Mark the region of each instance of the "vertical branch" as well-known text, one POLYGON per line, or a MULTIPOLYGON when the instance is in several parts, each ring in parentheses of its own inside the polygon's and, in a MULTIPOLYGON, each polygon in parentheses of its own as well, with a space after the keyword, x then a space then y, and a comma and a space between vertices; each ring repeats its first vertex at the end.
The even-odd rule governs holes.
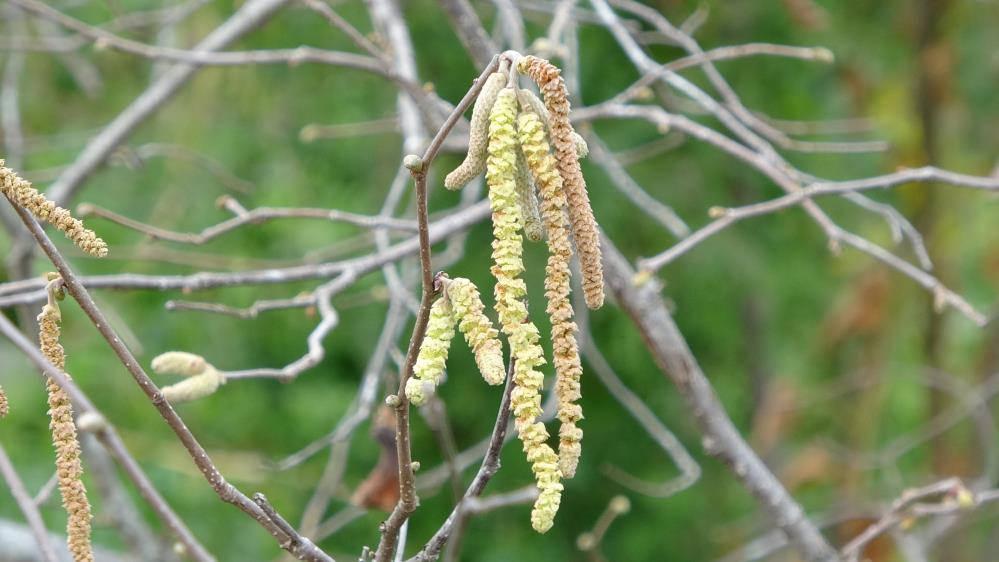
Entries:
POLYGON ((404 164, 410 171, 415 183, 416 196, 420 263, 423 288, 421 302, 396 395, 397 453, 399 463, 400 501, 382 527, 382 535, 375 556, 376 562, 387 562, 393 558, 401 527, 415 509, 417 503, 412 464, 409 422, 409 402, 405 394, 406 383, 412 375, 418 353, 426 332, 430 309, 435 291, 433 277, 429 231, 427 181, 430 165, 439 151, 445 139, 464 112, 472 103, 488 77, 498 66, 500 57, 494 57, 438 131, 422 156, 410 155, 405 158, 404 164))

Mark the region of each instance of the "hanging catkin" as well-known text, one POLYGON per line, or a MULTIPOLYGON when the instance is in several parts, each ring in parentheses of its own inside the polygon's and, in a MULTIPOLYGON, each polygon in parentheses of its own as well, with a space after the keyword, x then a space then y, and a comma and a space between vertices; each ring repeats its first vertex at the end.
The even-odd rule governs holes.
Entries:
POLYGON ((564 478, 572 478, 576 471, 581 450, 582 430, 575 425, 582 417, 582 409, 577 403, 580 397, 580 380, 582 371, 576 338, 577 325, 572 320, 573 310, 569 300, 571 247, 564 209, 566 204, 562 179, 557 170, 540 116, 527 104, 522 110, 518 120, 518 130, 521 147, 541 196, 540 206, 548 236, 549 256, 546 271, 545 292, 548 303, 547 310, 552 324, 553 362, 557 378, 555 388, 558 404, 557 415, 560 421, 559 465, 564 478))
MULTIPOLYGON (((551 138, 551 134, 548 111, 543 102, 529 89, 520 89, 518 93, 518 97, 523 107, 530 107, 539 117, 544 125, 546 137, 551 138)), ((572 135, 573 142, 576 148, 577 157, 580 159, 586 158, 589 153, 588 145, 585 139, 577 132, 573 130, 572 135)))
POLYGON ((82 222, 72 217, 69 211, 58 206, 32 187, 30 183, 22 179, 12 170, 4 166, 4 161, 0 158, 0 191, 14 203, 27 210, 40 220, 48 222, 64 233, 75 245, 88 254, 97 257, 107 256, 108 250, 106 243, 92 231, 84 227, 82 222))
POLYGON ((531 180, 525 159, 521 150, 517 150, 517 166, 516 185, 518 202, 521 208, 521 213, 524 223, 524 232, 527 239, 533 242, 541 241, 545 236, 544 226, 540 216, 535 186, 531 180))
POLYGON ((548 109, 552 143, 554 147, 559 172, 562 177, 573 235, 580 258, 584 296, 588 307, 594 309, 601 307, 604 299, 603 276, 598 228, 590 206, 585 183, 578 160, 577 150, 573 136, 574 131, 569 120, 570 106, 564 81, 560 75, 560 70, 546 60, 531 56, 520 58, 517 65, 518 71, 531 77, 538 85, 543 95, 546 108, 548 109))
POLYGON ((451 305, 445 297, 440 297, 433 304, 431 308, 425 336, 419 350, 412 377, 406 383, 405 392, 408 399, 415 405, 423 405, 439 383, 443 374, 448 355, 450 344, 454 336, 454 329, 455 321, 451 309, 451 305))
POLYGON ((445 177, 444 184, 447 189, 456 190, 461 188, 485 170, 486 164, 486 154, 488 138, 488 123, 490 111, 496 100, 498 93, 504 86, 507 80, 507 74, 499 72, 490 75, 483 86, 473 106, 472 116, 470 122, 469 147, 465 160, 454 170, 445 177))
POLYGON ((0 386, 0 419, 1 419, 7 416, 9 412, 9 408, 8 399, 6 394, 2 386, 0 386))
POLYGON ((170 403, 176 404, 206 397, 214 393, 226 380, 224 374, 208 363, 200 355, 179 351, 168 351, 154 358, 151 364, 153 371, 159 374, 169 374, 187 377, 184 381, 160 388, 161 392, 170 403))
MULTIPOLYGON (((75 562, 90 562, 94 560, 91 547, 91 510, 82 478, 82 465, 80 455, 80 447, 73 418, 72 406, 68 394, 53 379, 47 378, 47 386, 51 433, 56 454, 56 469, 59 487, 67 517, 67 546, 75 562)), ((65 357, 63 348, 60 343, 60 311, 50 287, 49 300, 38 317, 40 350, 50 363, 65 373, 65 357)))
POLYGON ((444 279, 444 291, 451 304, 454 318, 467 343, 474 353, 476 365, 487 384, 496 385, 502 384, 506 376, 501 347, 497 331, 483 312, 484 308, 478 289, 470 280, 464 278, 444 279))
POLYGON ((517 137, 515 127, 517 108, 516 94, 512 88, 505 88, 499 95, 490 115, 487 169, 486 175, 492 212, 493 232, 493 274, 496 279, 495 291, 496 307, 501 327, 509 342, 514 368, 511 407, 527 459, 531 464, 539 491, 531 516, 532 526, 537 532, 545 532, 551 528, 560 503, 562 487, 557 455, 547 443, 548 431, 538 419, 542 412, 540 391, 543 383, 543 375, 537 368, 546 363, 539 343, 540 335, 536 327, 529 319, 525 302, 526 286, 520 276, 523 271, 521 227, 522 219, 516 192, 517 137))

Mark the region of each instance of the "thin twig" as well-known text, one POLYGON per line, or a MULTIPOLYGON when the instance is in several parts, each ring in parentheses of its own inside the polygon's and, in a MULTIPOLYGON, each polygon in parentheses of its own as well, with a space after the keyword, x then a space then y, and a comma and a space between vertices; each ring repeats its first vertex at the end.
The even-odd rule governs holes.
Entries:
POLYGON ((38 553, 44 562, 57 562, 58 558, 51 543, 38 507, 32 499, 6 452, 0 443, 0 473, 7 484, 8 489, 25 518, 38 544, 38 553))

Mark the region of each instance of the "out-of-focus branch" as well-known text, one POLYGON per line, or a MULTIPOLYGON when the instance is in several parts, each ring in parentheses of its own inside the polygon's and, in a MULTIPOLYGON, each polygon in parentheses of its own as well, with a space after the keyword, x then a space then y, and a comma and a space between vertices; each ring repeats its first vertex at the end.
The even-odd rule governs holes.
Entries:
MULTIPOLYGON (((419 239, 414 237, 391 246, 385 251, 340 261, 309 265, 237 272, 202 272, 189 275, 167 275, 161 276, 133 274, 82 277, 80 280, 84 287, 110 289, 179 290, 188 292, 228 286, 278 284, 305 280, 329 278, 353 269, 360 276, 419 251, 419 239)), ((489 216, 489 201, 483 201, 432 223, 429 230, 431 243, 436 243, 452 233, 466 229, 489 216)), ((44 283, 35 279, 0 284, 0 307, 44 301, 44 283)))
POLYGON ((158 493, 133 457, 128 452, 121 438, 89 399, 75 383, 61 371, 53 366, 42 354, 4 315, 0 315, 0 333, 13 343, 38 369, 40 376, 50 378, 68 393, 79 417, 87 415, 91 418, 94 432, 98 438, 136 486, 139 492, 157 515, 171 531, 193 559, 199 562, 213 562, 214 558, 200 544, 183 522, 158 493))
POLYGON ((184 233, 172 231, 149 225, 95 205, 84 204, 77 206, 77 214, 82 217, 89 216, 97 216, 144 234, 151 238, 195 245, 201 245, 243 226, 260 224, 278 219, 311 219, 346 223, 368 229, 389 229, 407 232, 416 232, 416 223, 412 221, 382 217, 375 217, 332 209, 308 208, 279 208, 261 207, 253 209, 222 222, 204 229, 197 233, 184 233))
POLYGON ((466 51, 471 57, 474 64, 478 67, 486 66, 491 59, 499 50, 487 33, 469 1, 465 0, 440 0, 441 7, 445 12, 466 51))
POLYGON ((653 281, 638 286, 634 283, 635 272, 609 239, 605 235, 602 240, 606 281, 619 306, 630 316, 657 364, 677 388, 690 409, 703 435, 703 443, 707 452, 721 459, 748 491, 755 497, 773 525, 783 530, 802 557, 809 562, 832 562, 838 560, 836 553, 818 530, 808 519, 798 504, 740 435, 688 347, 659 294, 658 284, 653 281))
POLYGON ((907 520, 915 520, 923 517, 947 515, 972 510, 984 504, 999 501, 999 490, 991 490, 975 493, 965 488, 960 479, 950 478, 926 486, 907 490, 895 501, 881 518, 844 546, 841 552, 843 559, 847 562, 857 562, 865 546, 882 534, 890 531, 907 520), (926 503, 922 501, 944 495, 940 502, 926 503))
MULTIPOLYGON (((56 268, 64 281, 66 291, 73 296, 143 391, 184 446, 205 478, 221 499, 236 506, 259 522, 285 548, 293 555, 302 560, 333 562, 332 558, 305 538, 294 535, 290 536, 255 503, 226 481, 203 448, 137 361, 96 305, 89 293, 33 217, 24 209, 15 205, 15 209, 37 242, 56 268)), ((54 378, 62 373, 48 372, 51 366, 33 347, 24 348, 27 341, 18 333, 9 333, 8 328, 14 329, 7 320, 0 315, 0 327, 4 328, 5 335, 31 356, 36 365, 44 369, 54 378), (41 363, 34 359, 43 359, 41 363)), ((87 410, 95 410, 89 400, 85 405, 87 410)), ((57 383, 66 388, 64 376, 62 381, 56 379, 57 383)), ((77 398, 85 399, 81 393, 77 393, 77 398)), ((209 560, 211 556, 205 555, 202 560, 209 560)), ((196 542, 189 540, 192 546, 197 546, 196 542)))
POLYGON ((37 542, 38 553, 44 562, 56 562, 58 558, 53 548, 37 505, 35 504, 2 445, 0 443, 0 474, 6 483, 9 490, 27 522, 32 534, 37 542))

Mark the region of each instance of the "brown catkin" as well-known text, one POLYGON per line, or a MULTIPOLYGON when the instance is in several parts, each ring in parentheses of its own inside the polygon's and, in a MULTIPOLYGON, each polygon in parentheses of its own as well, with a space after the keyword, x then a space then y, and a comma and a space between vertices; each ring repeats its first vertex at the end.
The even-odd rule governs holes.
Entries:
POLYGON ((521 146, 541 197, 540 206, 548 236, 549 256, 546 271, 545 292, 548 303, 547 310, 552 323, 553 362, 556 374, 555 390, 558 403, 557 415, 560 421, 559 465, 564 478, 572 478, 576 471, 581 451, 582 430, 575 425, 582 419, 582 410, 577 401, 581 398, 580 383, 582 370, 576 337, 577 326, 573 319, 573 310, 569 299, 571 246, 564 210, 566 203, 562 179, 557 170, 540 116, 528 106, 524 106, 518 120, 518 132, 521 146))
MULTIPOLYGON (((67 517, 67 546, 75 562, 94 561, 91 545, 91 510, 82 478, 82 465, 80 455, 80 447, 73 418, 72 406, 68 394, 50 377, 47 382, 51 434, 56 454, 56 468, 59 487, 67 517)), ((63 348, 60 343, 60 311, 52 298, 38 316, 40 349, 46 358, 56 367, 65 372, 65 357, 63 348)))
POLYGON ((26 209, 40 220, 47 221, 65 234, 75 245, 88 254, 95 257, 103 257, 107 255, 108 248, 105 242, 92 231, 86 228, 80 220, 73 218, 68 210, 58 206, 32 187, 30 183, 22 179, 12 170, 4 166, 4 161, 0 159, 0 191, 14 203, 26 209))
POLYGON ((580 258, 584 296, 588 307, 594 309, 601 307, 604 300, 604 286, 598 227, 591 209, 585 183, 579 163, 576 145, 573 136, 574 131, 569 119, 570 105, 565 84, 559 69, 546 60, 531 56, 525 56, 519 60, 517 67, 520 72, 529 76, 537 83, 542 93, 549 116, 552 143, 554 147, 559 173, 562 177, 573 235, 580 258))
POLYGON ((5 392, 2 386, 0 386, 0 419, 4 418, 8 415, 9 411, 9 405, 7 397, 5 392))
POLYGON ((498 94, 507 82, 507 74, 499 72, 490 75, 483 86, 473 106, 472 115, 470 122, 469 147, 465 160, 454 170, 445 177, 444 184, 447 189, 452 190, 460 189, 474 178, 485 171, 486 165, 486 154, 488 139, 489 114, 498 94))

